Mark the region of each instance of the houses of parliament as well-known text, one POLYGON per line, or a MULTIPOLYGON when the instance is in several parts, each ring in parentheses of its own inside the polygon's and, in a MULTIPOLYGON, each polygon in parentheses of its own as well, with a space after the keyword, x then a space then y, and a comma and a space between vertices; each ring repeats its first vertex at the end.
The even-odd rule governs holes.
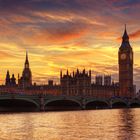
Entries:
POLYGON ((89 96, 110 98, 111 97, 125 97, 130 98, 135 96, 136 88, 133 83, 133 50, 131 46, 129 41, 129 37, 127 33, 126 26, 125 29, 124 33, 122 37, 122 42, 118 52, 119 77, 119 81, 118 83, 114 83, 111 78, 111 75, 103 75, 105 76, 98 75, 94 77, 95 81, 93 82, 91 81, 92 77, 92 75, 91 70, 87 71, 84 69, 83 71, 79 71, 79 69, 76 70, 71 73, 69 73, 68 69, 67 71, 64 75, 62 71, 60 71, 60 84, 58 85, 53 84, 53 80, 49 80, 47 85, 37 85, 32 83, 32 74, 29 63, 28 54, 26 51, 26 58, 24 67, 21 78, 18 74, 18 78, 17 81, 14 75, 10 76, 10 72, 8 70, 7 72, 5 80, 5 84, 0 88, 12 89, 10 88, 19 89, 24 89, 30 91, 29 93, 36 93, 36 91, 40 91, 40 93, 45 94, 61 95, 76 96, 89 96))

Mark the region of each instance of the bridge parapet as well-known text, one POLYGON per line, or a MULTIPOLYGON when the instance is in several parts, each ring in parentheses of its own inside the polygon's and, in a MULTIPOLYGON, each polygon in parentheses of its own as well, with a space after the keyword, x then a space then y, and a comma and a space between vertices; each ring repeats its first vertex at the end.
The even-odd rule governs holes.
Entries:
POLYGON ((82 109, 85 109, 87 104, 91 103, 96 102, 104 103, 108 105, 108 108, 112 108, 112 106, 116 103, 122 103, 126 105, 128 107, 132 105, 132 104, 136 104, 140 105, 140 99, 131 99, 115 97, 116 98, 100 98, 85 96, 70 96, 62 95, 58 95, 44 94, 46 95, 40 94, 31 94, 33 95, 25 94, 9 93, 4 93, 0 94, 0 100, 13 99, 19 100, 23 100, 34 103, 40 110, 44 110, 45 106, 49 103, 55 101, 63 100, 64 101, 72 101, 80 105, 82 109))

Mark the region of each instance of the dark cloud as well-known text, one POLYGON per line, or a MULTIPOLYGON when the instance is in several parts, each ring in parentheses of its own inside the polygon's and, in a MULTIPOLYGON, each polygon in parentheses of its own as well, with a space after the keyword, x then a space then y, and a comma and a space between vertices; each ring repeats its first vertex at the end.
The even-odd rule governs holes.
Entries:
POLYGON ((124 7, 135 6, 139 4, 140 4, 140 1, 138 0, 122 0, 124 1, 120 0, 109 0, 112 1, 113 5, 119 7, 124 7))
POLYGON ((63 24, 52 25, 48 27, 46 27, 42 29, 38 29, 38 31, 37 31, 32 35, 28 36, 27 35, 25 40, 30 41, 27 43, 41 44, 39 45, 52 44, 56 44, 68 42, 73 40, 78 39, 81 37, 86 36, 84 35, 88 34, 90 29, 88 25, 80 23, 76 23, 68 22, 63 24))

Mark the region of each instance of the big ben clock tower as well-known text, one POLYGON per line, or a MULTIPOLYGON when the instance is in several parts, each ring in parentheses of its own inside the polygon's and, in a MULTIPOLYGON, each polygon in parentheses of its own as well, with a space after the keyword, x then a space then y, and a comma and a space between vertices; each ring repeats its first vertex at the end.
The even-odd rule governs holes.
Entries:
POLYGON ((134 93, 133 84, 133 51, 131 46, 129 42, 129 37, 126 30, 126 26, 125 25, 125 29, 122 39, 122 43, 119 49, 118 55, 119 59, 118 58, 119 64, 119 96, 122 97, 132 97, 134 93))

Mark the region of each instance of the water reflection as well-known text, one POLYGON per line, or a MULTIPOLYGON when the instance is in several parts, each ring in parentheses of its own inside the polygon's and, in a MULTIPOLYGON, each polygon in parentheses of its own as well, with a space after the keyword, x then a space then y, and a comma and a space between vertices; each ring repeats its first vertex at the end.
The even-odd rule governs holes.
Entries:
POLYGON ((19 133, 23 131, 24 132, 21 136, 21 139, 29 140, 33 140, 34 130, 33 131, 34 128, 33 123, 34 121, 32 116, 27 114, 25 114, 21 122, 21 126, 19 131, 21 131, 19 133))
POLYGON ((0 117, 0 139, 9 140, 16 140, 14 139, 21 140, 43 140, 41 139, 50 140, 139 140, 140 134, 140 110, 138 109, 114 109, 110 110, 98 110, 80 111, 58 112, 33 113, 6 114, 1 114, 0 117))
POLYGON ((121 109, 123 110, 119 110, 119 115, 120 115, 119 119, 120 123, 118 132, 120 140, 135 140, 135 110, 133 109, 121 109))

